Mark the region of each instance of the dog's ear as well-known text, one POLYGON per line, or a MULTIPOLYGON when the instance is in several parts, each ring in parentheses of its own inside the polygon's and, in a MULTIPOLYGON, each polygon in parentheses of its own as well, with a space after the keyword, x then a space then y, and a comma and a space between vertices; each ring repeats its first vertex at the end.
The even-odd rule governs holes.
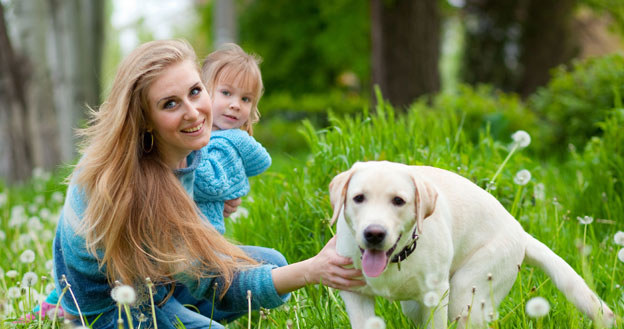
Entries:
POLYGON ((348 187, 349 182, 353 174, 354 169, 350 169, 346 171, 339 174, 333 178, 329 185, 330 197, 330 201, 332 205, 333 210, 333 214, 330 223, 330 227, 335 222, 339 215, 341 210, 345 204, 346 194, 348 187))
POLYGON ((423 180, 412 174, 412 178, 415 186, 416 202, 416 214, 417 226, 419 234, 421 234, 423 225, 424 219, 430 216, 434 212, 438 196, 438 193, 434 186, 429 182, 423 180))

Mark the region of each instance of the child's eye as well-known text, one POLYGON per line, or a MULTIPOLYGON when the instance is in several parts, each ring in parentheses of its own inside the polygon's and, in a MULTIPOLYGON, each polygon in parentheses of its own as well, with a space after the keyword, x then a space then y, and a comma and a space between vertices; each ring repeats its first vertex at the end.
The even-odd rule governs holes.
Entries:
POLYGON ((230 96, 232 94, 227 90, 222 90, 221 93, 226 96, 230 96))
POLYGON ((249 97, 244 97, 242 98, 243 102, 251 102, 251 98, 249 97))

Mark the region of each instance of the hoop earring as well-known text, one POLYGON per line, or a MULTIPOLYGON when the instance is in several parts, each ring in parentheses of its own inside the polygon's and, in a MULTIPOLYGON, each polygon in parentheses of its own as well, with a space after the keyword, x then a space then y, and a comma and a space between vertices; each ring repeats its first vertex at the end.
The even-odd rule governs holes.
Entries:
POLYGON ((149 153, 153 150, 154 142, 153 133, 152 135, 151 131, 146 131, 143 135, 143 139, 142 146, 144 153, 149 153), (147 148, 146 146, 146 142, 150 144, 149 145, 147 148))

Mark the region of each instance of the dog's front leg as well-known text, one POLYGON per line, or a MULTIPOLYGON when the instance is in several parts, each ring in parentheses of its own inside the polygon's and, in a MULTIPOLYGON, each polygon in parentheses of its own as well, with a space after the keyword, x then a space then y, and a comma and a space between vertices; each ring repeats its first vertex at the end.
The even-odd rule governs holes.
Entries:
POLYGON ((353 292, 347 291, 340 291, 340 294, 345 304, 352 328, 355 329, 363 329, 367 319, 375 315, 374 310, 374 298, 353 292))

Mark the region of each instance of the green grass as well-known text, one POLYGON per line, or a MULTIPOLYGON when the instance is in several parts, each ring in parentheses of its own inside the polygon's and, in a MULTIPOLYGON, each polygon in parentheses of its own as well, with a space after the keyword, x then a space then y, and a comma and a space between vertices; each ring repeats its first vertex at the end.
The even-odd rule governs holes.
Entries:
MULTIPOLYGON (((309 145, 309 154, 292 157, 275 156, 273 168, 252 180, 252 193, 242 202, 249 215, 227 221, 227 236, 244 244, 272 247, 282 252, 291 263, 315 255, 334 233, 328 222, 331 212, 327 188, 331 179, 357 161, 387 160, 416 165, 430 165, 457 172, 484 188, 500 167, 508 153, 512 137, 495 139, 490 132, 494 127, 465 127, 465 114, 458 110, 434 109, 422 103, 414 104, 406 115, 396 115, 389 104, 381 103, 373 114, 365 111, 358 115, 342 118, 331 116, 330 128, 317 130, 305 122, 300 129, 309 145)), ((615 109, 603 124, 604 135, 593 139, 584 150, 570 150, 566 160, 530 158, 530 149, 542 141, 535 139, 527 149, 516 151, 502 169, 491 192, 508 209, 513 211, 525 230, 549 246, 575 269, 618 315, 624 310, 624 265, 616 258, 620 247, 614 243, 613 235, 623 229, 624 205, 624 145, 624 110, 615 109), (522 168, 532 173, 532 180, 525 186, 514 185, 514 176, 522 168), (584 226, 576 218, 590 215, 595 221, 584 226)), ((11 320, 22 315, 21 309, 30 310, 34 299, 26 294, 14 299, 7 297, 8 289, 17 285, 26 271, 47 275, 46 263, 51 257, 51 238, 46 231, 55 229, 55 216, 46 213, 57 214, 62 204, 57 193, 64 188, 58 183, 65 172, 48 179, 41 176, 23 188, 1 189, 7 200, 0 199, 0 228, 5 234, 0 264, 3 271, 0 283, 0 322, 5 327, 28 327, 11 324, 11 320), (14 225, 22 207, 27 221, 38 215, 43 228, 33 231, 34 223, 14 225), (33 250, 37 256, 33 263, 21 264, 20 255, 27 249, 33 250), (17 270, 17 278, 7 278, 8 270, 17 270)), ((570 304, 541 270, 524 265, 513 288, 498 310, 498 318, 489 325, 493 328, 594 328, 593 324, 570 304), (524 305, 531 297, 544 296, 552 306, 549 314, 538 322, 525 314, 524 305)), ((298 290, 284 307, 251 315, 253 328, 348 328, 348 319, 338 292, 323 286, 313 286, 298 290)), ((415 326, 401 314, 399 303, 378 299, 376 313, 385 319, 388 328, 408 328, 415 326)), ((246 328, 249 318, 229 324, 228 328, 246 328)), ((40 278, 35 290, 46 289, 40 278)), ((29 326, 37 328, 36 321, 29 326)))

